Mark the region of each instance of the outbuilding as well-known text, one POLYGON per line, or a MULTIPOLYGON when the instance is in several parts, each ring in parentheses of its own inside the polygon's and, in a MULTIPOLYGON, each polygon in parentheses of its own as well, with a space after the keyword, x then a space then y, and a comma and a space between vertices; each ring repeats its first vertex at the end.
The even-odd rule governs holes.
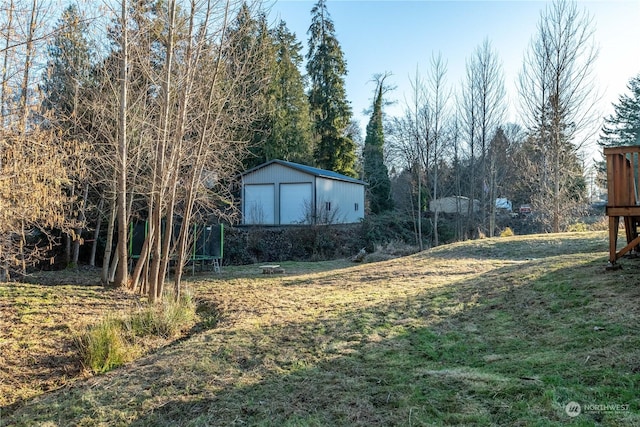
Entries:
POLYGON ((479 210, 480 202, 475 198, 472 202, 468 197, 462 196, 449 196, 430 201, 429 206, 429 210, 432 212, 441 212, 449 214, 453 214, 468 215, 471 206, 473 212, 478 212, 479 210))
POLYGON ((307 224, 337 224, 356 223, 364 218, 364 206, 365 182, 335 172, 281 160, 272 160, 247 171, 242 174, 242 223, 248 225, 284 225, 307 224))

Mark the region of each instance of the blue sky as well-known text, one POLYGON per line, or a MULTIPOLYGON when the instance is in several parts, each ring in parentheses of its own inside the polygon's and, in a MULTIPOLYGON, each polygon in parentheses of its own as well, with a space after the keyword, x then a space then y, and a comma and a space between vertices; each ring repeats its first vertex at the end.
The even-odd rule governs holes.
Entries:
MULTIPOLYGON (((543 1, 388 1, 328 0, 327 6, 347 62, 346 90, 355 116, 363 129, 369 118, 362 112, 370 107, 375 86, 371 79, 374 74, 388 72, 393 74, 388 81, 398 87, 387 96, 397 101, 396 105, 387 108, 387 115, 398 115, 411 97, 410 79, 415 77, 417 67, 423 76, 427 73, 432 54, 440 52, 448 64, 447 81, 454 90, 459 85, 465 71, 465 62, 484 39, 488 38, 503 64, 505 83, 510 102, 510 120, 517 120, 515 82, 522 65, 522 58, 536 29, 540 14, 547 3, 543 1)), ((578 1, 579 6, 586 9, 592 17, 596 26, 595 40, 600 52, 595 71, 602 98, 599 106, 604 115, 612 112, 611 104, 625 91, 628 80, 640 72, 640 0, 578 1)), ((269 20, 273 22, 282 19, 303 45, 303 54, 307 51, 308 29, 311 17, 310 12, 315 0, 277 0, 270 7, 269 20)))

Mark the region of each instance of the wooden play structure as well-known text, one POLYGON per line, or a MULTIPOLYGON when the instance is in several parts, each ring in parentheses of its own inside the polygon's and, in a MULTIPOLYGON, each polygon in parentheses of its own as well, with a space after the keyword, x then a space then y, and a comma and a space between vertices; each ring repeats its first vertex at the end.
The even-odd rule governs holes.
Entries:
POLYGON ((604 148, 604 154, 606 159, 607 173, 608 198, 606 213, 609 218, 609 268, 617 267, 616 261, 626 254, 631 253, 635 254, 640 248, 640 238, 638 232, 638 226, 640 222, 640 200, 638 196, 638 189, 640 185, 640 146, 621 146, 604 148), (617 240, 621 218, 623 218, 627 245, 621 249, 617 250, 617 240))

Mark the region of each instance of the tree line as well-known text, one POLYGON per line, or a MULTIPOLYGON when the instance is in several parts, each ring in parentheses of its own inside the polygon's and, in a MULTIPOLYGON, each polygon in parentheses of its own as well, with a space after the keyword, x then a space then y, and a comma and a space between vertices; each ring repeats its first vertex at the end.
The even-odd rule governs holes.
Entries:
MULTIPOLYGON (((595 109, 599 96, 595 82, 594 69, 598 55, 593 18, 574 1, 556 0, 541 10, 536 30, 523 56, 522 66, 516 81, 519 121, 514 123, 506 121, 507 103, 504 75, 499 55, 488 39, 483 40, 467 58, 465 75, 457 85, 447 82, 447 62, 440 53, 433 54, 426 73, 416 72, 411 81, 412 93, 400 116, 388 118, 385 123, 384 160, 390 172, 391 190, 380 190, 378 195, 369 194, 370 202, 393 195, 396 213, 400 210, 413 218, 417 244, 439 245, 441 228, 447 231, 447 239, 462 240, 481 235, 493 236, 499 231, 498 220, 500 212, 495 199, 510 199, 516 208, 521 204, 529 205, 534 213, 527 220, 537 232, 562 232, 589 210, 589 202, 598 196, 598 188, 589 188, 587 179, 594 169, 590 166, 589 151, 596 146, 640 143, 640 97, 637 77, 631 79, 629 87, 632 96, 622 95, 613 115, 606 117, 602 128, 600 112, 595 109), (444 196, 456 196, 459 215, 448 217, 443 227, 437 209, 426 214, 430 203, 444 196)), ((596 162, 594 182, 603 189, 606 185, 604 162, 596 162)), ((366 170, 371 145, 365 141, 363 157, 365 179, 377 183, 376 174, 366 170)), ((373 193, 383 187, 372 185, 369 190, 373 193)), ((379 100, 375 97, 373 119, 379 100)))
POLYGON ((93 241, 90 264, 96 264, 97 241, 105 235, 101 280, 147 294, 152 302, 163 297, 166 274, 175 263, 174 296, 180 296, 182 268, 186 262, 191 241, 190 224, 231 219, 236 216, 235 179, 238 173, 264 161, 277 158, 307 163, 355 176, 355 144, 352 138, 351 111, 343 89, 346 66, 323 0, 313 8, 307 59, 308 76, 301 75, 301 46, 284 22, 270 29, 262 5, 238 1, 106 1, 98 5, 69 5, 52 25, 51 4, 34 0, 11 0, 0 7, 3 70, 1 90, 2 136, 0 150, 1 192, 0 269, 5 280, 49 256, 49 250, 62 242, 67 266, 77 266, 81 244, 93 241), (130 272, 129 225, 136 220, 146 220, 149 226, 140 257, 130 272))
POLYGON ((434 54, 426 77, 417 72, 412 80, 413 96, 400 117, 386 117, 383 112, 389 88, 386 74, 377 75, 370 119, 363 143, 344 88, 347 65, 325 0, 319 0, 312 8, 306 51, 283 20, 270 27, 262 4, 228 0, 142 1, 115 0, 84 7, 70 5, 51 26, 50 5, 34 0, 10 0, 0 7, 1 112, 0 167, 0 270, 4 278, 26 272, 28 266, 47 258, 51 248, 62 243, 66 266, 77 265, 81 245, 91 243, 90 265, 99 262, 97 241, 103 236, 102 281, 147 294, 152 302, 163 298, 166 274, 175 265, 174 296, 180 296, 182 269, 188 258, 190 224, 233 219, 238 215, 235 197, 237 174, 273 158, 309 164, 368 181, 368 211, 375 216, 393 211, 413 217, 417 244, 439 245, 439 212, 427 215, 429 202, 447 194, 479 199, 480 212, 456 217, 455 238, 466 239, 478 229, 492 236, 496 229, 496 197, 531 203, 549 231, 559 231, 587 195, 580 149, 588 139, 593 91, 592 70, 596 55, 591 18, 572 1, 557 0, 541 12, 538 28, 525 55, 518 83, 523 122, 519 125, 505 122, 506 98, 501 63, 489 40, 484 40, 467 60, 466 76, 455 90, 447 81, 447 60, 434 54), (131 272, 128 250, 129 224, 136 220, 148 220, 148 231, 140 256, 131 272))

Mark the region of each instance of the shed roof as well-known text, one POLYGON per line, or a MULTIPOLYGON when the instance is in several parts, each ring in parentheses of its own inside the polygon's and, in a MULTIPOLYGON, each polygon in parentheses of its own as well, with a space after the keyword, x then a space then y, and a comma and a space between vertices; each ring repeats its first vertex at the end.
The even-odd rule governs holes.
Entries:
POLYGON ((255 171, 269 166, 273 164, 276 164, 291 168, 310 175, 337 180, 365 185, 367 185, 366 182, 335 172, 309 166, 291 162, 282 160, 276 160, 272 160, 257 166, 242 173, 242 177, 255 171))

